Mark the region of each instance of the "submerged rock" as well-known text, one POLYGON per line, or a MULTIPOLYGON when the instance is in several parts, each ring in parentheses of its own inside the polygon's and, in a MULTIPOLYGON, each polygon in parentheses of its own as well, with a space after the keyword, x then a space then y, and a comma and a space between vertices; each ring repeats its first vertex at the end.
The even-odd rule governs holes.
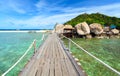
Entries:
POLYGON ((97 35, 101 34, 103 31, 102 25, 97 23, 92 23, 94 24, 90 24, 90 28, 91 32, 97 35))
POLYGON ((110 31, 114 34, 119 34, 119 30, 115 29, 113 29, 110 31))
POLYGON ((86 22, 82 22, 82 23, 77 24, 75 27, 77 31, 78 34, 81 35, 85 35, 90 34, 90 29, 87 23, 86 22))
POLYGON ((87 39, 91 39, 92 37, 93 36, 89 34, 87 35, 86 36, 87 39))
POLYGON ((95 38, 101 39, 105 38, 102 36, 95 36, 95 38))

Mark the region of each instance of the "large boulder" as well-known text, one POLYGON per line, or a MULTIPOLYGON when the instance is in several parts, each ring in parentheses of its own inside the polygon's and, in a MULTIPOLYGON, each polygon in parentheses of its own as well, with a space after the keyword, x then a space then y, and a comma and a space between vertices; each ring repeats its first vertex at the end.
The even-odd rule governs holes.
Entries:
POLYGON ((119 30, 115 29, 113 29, 110 31, 114 34, 119 34, 119 30))
POLYGON ((62 24, 57 24, 55 27, 55 32, 58 33, 63 33, 64 25, 62 24))
POLYGON ((64 28, 64 33, 71 33, 74 28, 73 29, 72 25, 65 25, 64 28))
POLYGON ((77 31, 78 34, 81 35, 85 35, 90 34, 90 29, 87 23, 86 22, 82 22, 82 23, 77 24, 75 27, 77 31))
POLYGON ((65 24, 64 29, 73 29, 72 25, 66 25, 65 24))
POLYGON ((90 24, 90 28, 91 32, 97 35, 101 34, 102 32, 103 34, 103 29, 101 24, 97 23, 92 23, 94 24, 90 24))

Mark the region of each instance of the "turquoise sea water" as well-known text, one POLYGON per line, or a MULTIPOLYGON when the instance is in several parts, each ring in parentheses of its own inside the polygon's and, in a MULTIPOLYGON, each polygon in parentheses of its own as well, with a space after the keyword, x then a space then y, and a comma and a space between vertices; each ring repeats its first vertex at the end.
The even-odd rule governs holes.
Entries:
POLYGON ((79 40, 81 39, 75 39, 74 41, 77 43, 89 52, 99 58, 105 62, 119 71, 120 71, 120 39, 112 38, 114 39, 86 39, 88 40, 84 39, 79 40))
MULTIPOLYGON (((120 71, 120 39, 113 38, 109 39, 94 39, 96 38, 90 39, 74 38, 72 40, 82 47, 90 53, 98 58, 110 66, 118 71, 120 71)), ((88 75, 89 76, 118 76, 117 74, 106 67, 99 62, 95 59, 89 55, 85 52, 80 49, 75 45, 72 42, 71 45, 71 49, 72 55, 73 55, 80 60, 78 61, 80 62, 82 67, 88 75)), ((69 41, 67 39, 63 39, 65 43, 67 48, 68 48, 69 44, 68 46, 69 41)))
MULTIPOLYGON (((96 38, 90 39, 74 38, 72 40, 82 47, 90 53, 95 56, 101 60, 105 63, 107 64, 118 71, 120 71, 120 39, 115 38, 107 39, 94 39, 96 38)), ((80 63, 81 63, 82 68, 85 70, 88 75, 89 76, 118 76, 117 74, 106 67, 95 59, 89 55, 85 52, 80 49, 75 45, 71 43, 71 49, 72 55, 73 55, 77 58, 78 58, 80 63)), ((67 47, 70 45, 68 45, 69 41, 68 40, 64 39, 64 41, 67 47)))
MULTIPOLYGON (((0 33, 0 75, 2 74, 18 60, 24 53, 28 48, 35 38, 36 40, 37 38, 37 48, 41 43, 41 41, 42 33, 26 33, 28 32, 24 33, 20 32, 22 33, 15 32, 11 33, 7 33, 3 32, 5 33, 0 33)), ((33 52, 33 50, 31 50, 32 52, 23 59, 27 58, 30 58, 32 56, 33 52)), ((13 74, 9 74, 8 76, 13 76, 13 74)), ((15 70, 13 73, 15 74, 15 70)), ((25 66, 25 63, 24 64, 25 66)))

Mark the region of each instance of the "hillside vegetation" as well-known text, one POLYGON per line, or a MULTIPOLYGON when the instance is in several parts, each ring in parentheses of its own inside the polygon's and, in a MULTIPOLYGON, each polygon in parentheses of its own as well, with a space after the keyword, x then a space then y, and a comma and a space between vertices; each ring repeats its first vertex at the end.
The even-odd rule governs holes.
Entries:
POLYGON ((86 21, 88 24, 97 23, 99 23, 105 26, 109 26, 115 24, 113 25, 117 25, 115 26, 120 29, 120 18, 115 17, 111 17, 103 14, 98 13, 88 14, 84 13, 86 14, 82 14, 76 17, 65 23, 63 24, 69 24, 73 26, 74 26, 79 23, 82 22, 86 21))

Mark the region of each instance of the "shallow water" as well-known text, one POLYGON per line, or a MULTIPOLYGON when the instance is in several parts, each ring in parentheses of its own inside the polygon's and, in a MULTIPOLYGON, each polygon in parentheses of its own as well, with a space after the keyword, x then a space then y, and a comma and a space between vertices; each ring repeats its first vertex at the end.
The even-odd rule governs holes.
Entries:
MULTIPOLYGON (((112 39, 87 39, 75 38, 71 40, 75 41, 78 45, 82 46, 82 47, 93 55, 100 59, 104 62, 112 67, 117 70, 120 71, 120 39, 114 39, 116 38, 112 39)), ((82 67, 86 72, 88 75, 89 76, 97 76, 95 75, 100 76, 119 76, 114 72, 113 72, 99 62, 97 61, 86 53, 80 49, 75 45, 71 43, 71 51, 74 56, 79 59, 79 63, 80 62, 82 67)), ((70 45, 68 45, 69 41, 68 40, 64 39, 64 41, 67 47, 70 45)))
POLYGON ((94 55, 106 62, 108 64, 112 66, 113 67, 114 67, 120 71, 120 67, 119 69, 120 65, 120 39, 114 39, 116 38, 112 39, 86 39, 88 40, 84 39, 75 39, 75 43, 76 42, 85 49, 90 52, 94 55))
POLYGON ((20 58, 18 57, 21 57, 28 48, 35 38, 36 40, 37 38, 37 47, 41 44, 41 40, 40 42, 42 35, 42 33, 26 33, 28 32, 24 33, 20 33, 15 32, 11 33, 0 33, 0 75, 6 71, 11 66, 20 58))

